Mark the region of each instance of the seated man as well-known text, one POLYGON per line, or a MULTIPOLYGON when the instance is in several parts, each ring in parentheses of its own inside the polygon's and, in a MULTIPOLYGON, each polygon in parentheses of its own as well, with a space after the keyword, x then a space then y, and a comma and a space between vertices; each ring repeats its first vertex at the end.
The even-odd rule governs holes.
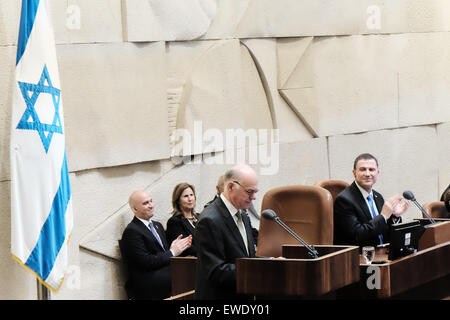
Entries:
POLYGON ((129 198, 129 205, 135 216, 125 229, 122 236, 121 245, 121 252, 125 262, 127 264, 129 277, 126 284, 127 292, 129 298, 142 299, 164 299, 171 295, 170 257, 178 255, 191 246, 192 240, 192 235, 183 239, 181 235, 173 241, 169 247, 165 237, 165 233, 162 224, 156 221, 151 220, 154 214, 154 206, 152 202, 152 198, 146 191, 134 191, 129 198))
POLYGON ((374 246, 389 242, 389 237, 390 225, 400 222, 400 215, 406 211, 410 203, 398 194, 385 201, 381 194, 372 189, 377 180, 379 173, 377 158, 367 153, 358 156, 354 162, 353 173, 355 181, 338 195, 334 203, 334 243, 337 244, 365 246, 374 246))

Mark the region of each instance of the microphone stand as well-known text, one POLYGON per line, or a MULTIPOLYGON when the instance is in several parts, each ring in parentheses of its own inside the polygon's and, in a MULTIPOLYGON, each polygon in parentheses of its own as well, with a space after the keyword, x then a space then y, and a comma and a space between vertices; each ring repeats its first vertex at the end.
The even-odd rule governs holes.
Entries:
POLYGON ((278 216, 276 216, 272 219, 274 220, 282 227, 292 236, 298 241, 304 245, 308 250, 308 255, 312 258, 319 258, 318 253, 314 247, 313 245, 309 245, 295 233, 283 222, 280 220, 278 216))
POLYGON ((418 200, 415 199, 411 200, 428 219, 431 223, 432 224, 436 223, 436 222, 428 213, 417 201, 418 200))

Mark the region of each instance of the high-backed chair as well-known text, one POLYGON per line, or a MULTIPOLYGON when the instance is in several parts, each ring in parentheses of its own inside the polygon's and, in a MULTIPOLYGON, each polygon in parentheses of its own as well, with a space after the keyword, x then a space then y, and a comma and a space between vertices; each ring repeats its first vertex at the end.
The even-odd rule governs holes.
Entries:
MULTIPOLYGON (((296 185, 275 188, 270 190, 264 195, 262 203, 262 210, 269 209, 273 210, 283 222, 287 225, 304 240, 309 244, 315 245, 319 244, 326 245, 333 245, 333 201, 330 192, 322 188, 315 186, 310 186, 296 185)), ((282 255, 282 244, 299 244, 293 237, 274 221, 261 218, 259 229, 258 244, 256 256, 272 256, 277 257, 282 255)))
POLYGON ((327 190, 331 193, 333 199, 333 203, 339 193, 349 186, 350 185, 346 182, 341 180, 322 180, 324 181, 317 182, 315 185, 323 188, 327 190))
MULTIPOLYGON (((444 201, 436 201, 434 202, 429 202, 424 204, 423 207, 429 214, 432 218, 450 218, 450 215, 445 206, 445 205, 444 201)), ((423 214, 422 213, 424 219, 425 218, 427 217, 423 214)))

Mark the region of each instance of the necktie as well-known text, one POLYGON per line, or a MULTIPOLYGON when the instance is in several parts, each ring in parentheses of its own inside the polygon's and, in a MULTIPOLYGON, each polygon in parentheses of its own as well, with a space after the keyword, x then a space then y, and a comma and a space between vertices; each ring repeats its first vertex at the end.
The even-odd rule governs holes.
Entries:
MULTIPOLYGON (((376 214, 377 216, 375 209, 373 199, 371 194, 369 194, 367 198, 367 199, 369 203, 369 207, 371 214, 372 218, 375 218, 376 214)), ((383 238, 381 234, 378 235, 378 236, 380 240, 380 244, 383 244, 383 238)))
POLYGON ((164 247, 160 238, 154 226, 152 221, 149 222, 149 227, 152 233, 155 237, 159 243, 162 248, 164 248, 164 247))
POLYGON ((248 254, 249 254, 248 249, 248 244, 247 237, 244 225, 243 223, 241 211, 239 210, 236 214, 238 228, 240 232, 244 242, 247 253, 248 254))

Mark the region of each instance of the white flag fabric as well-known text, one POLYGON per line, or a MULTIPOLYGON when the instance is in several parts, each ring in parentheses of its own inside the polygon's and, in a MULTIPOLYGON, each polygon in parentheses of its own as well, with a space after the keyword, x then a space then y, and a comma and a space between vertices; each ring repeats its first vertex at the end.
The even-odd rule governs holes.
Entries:
POLYGON ((73 223, 71 193, 66 157, 62 98, 53 32, 46 0, 23 0, 20 25, 13 96, 11 132, 11 253, 14 259, 34 273, 42 283, 54 292, 58 291, 62 283, 68 262, 67 247, 73 223))

